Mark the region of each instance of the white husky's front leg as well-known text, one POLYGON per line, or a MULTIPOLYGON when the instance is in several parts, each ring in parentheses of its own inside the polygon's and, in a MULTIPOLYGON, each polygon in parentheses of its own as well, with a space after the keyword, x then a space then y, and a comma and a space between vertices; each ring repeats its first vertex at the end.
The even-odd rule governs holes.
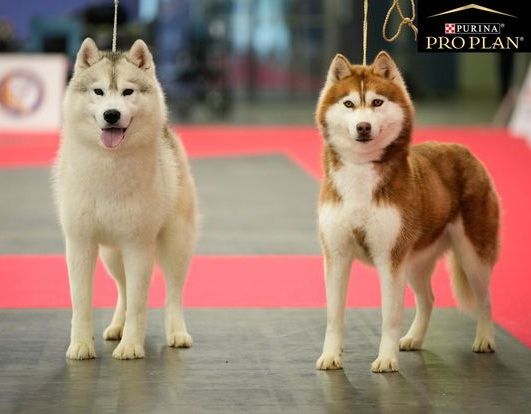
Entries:
POLYGON ((326 298, 327 302, 327 325, 322 354, 318 359, 316 363, 316 368, 321 370, 336 369, 341 369, 342 365, 341 356, 343 344, 346 297, 352 262, 353 258, 352 251, 328 251, 323 243, 325 266, 326 298))
POLYGON ((389 372, 398 371, 398 359, 400 330, 403 313, 403 306, 405 286, 405 278, 403 272, 398 270, 391 270, 391 263, 386 263, 380 266, 377 266, 380 279, 382 304, 382 333, 378 357, 372 364, 371 369, 374 372, 389 372))
POLYGON ((91 241, 67 237, 66 240, 66 253, 72 304, 71 338, 70 344, 66 353, 67 358, 72 359, 90 359, 96 356, 94 345, 93 330, 92 300, 93 284, 93 278, 97 252, 97 244, 91 241))
POLYGON ((146 324, 146 314, 147 300, 154 259, 154 243, 152 244, 137 244, 124 246, 122 250, 126 280, 126 317, 122 337, 120 342, 113 352, 113 357, 119 359, 135 359, 144 357, 144 344, 146 324))

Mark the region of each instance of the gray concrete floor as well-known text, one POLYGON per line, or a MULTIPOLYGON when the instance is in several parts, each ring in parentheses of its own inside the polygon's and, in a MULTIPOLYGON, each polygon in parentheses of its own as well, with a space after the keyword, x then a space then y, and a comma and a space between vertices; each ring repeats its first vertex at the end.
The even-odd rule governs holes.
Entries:
MULTIPOLYGON (((284 156, 256 156, 249 157, 220 158, 192 160, 192 171, 196 181, 200 200, 201 222, 201 233, 196 254, 320 254, 316 229, 316 212, 318 183, 284 156)), ((0 254, 62 254, 64 249, 50 190, 49 168, 0 169, 0 187, 3 193, 0 205, 0 254)))
MULTIPOLYGON (((476 355, 470 351, 474 330, 474 322, 452 309, 436 309, 423 352, 400 353, 400 374, 373 374, 368 369, 376 354, 379 337, 379 310, 348 310, 344 370, 329 372, 315 371, 314 363, 320 352, 324 330, 325 316, 323 309, 192 309, 187 311, 189 329, 194 337, 194 347, 186 350, 170 349, 164 345, 162 310, 150 310, 145 360, 119 361, 112 359, 111 354, 117 343, 102 341, 101 333, 111 316, 111 310, 97 310, 95 319, 97 359, 89 361, 66 361, 64 355, 68 340, 70 310, 0 310, 0 413, 132 413, 337 413, 522 413, 528 411, 531 385, 531 352, 503 331, 497 330, 498 353, 476 355)), ((407 312, 407 320, 411 321, 412 313, 407 312)))

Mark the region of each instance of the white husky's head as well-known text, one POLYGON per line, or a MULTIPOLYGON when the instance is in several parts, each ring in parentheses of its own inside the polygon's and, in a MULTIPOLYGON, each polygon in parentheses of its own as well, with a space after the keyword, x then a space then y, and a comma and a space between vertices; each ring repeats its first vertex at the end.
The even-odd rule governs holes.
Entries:
POLYGON ((353 65, 343 56, 338 54, 332 61, 323 90, 320 97, 317 109, 316 120, 327 142, 342 156, 357 162, 381 161, 398 150, 402 153, 408 147, 413 119, 413 107, 403 79, 395 63, 387 53, 380 52, 371 66, 353 65))
POLYGON ((156 77, 153 59, 146 44, 141 40, 137 40, 128 52, 114 52, 100 51, 92 39, 86 38, 82 44, 77 56, 73 77, 67 89, 64 102, 64 127, 66 135, 90 145, 96 145, 105 149, 132 148, 152 144, 162 129, 166 121, 166 109, 162 91, 156 77))

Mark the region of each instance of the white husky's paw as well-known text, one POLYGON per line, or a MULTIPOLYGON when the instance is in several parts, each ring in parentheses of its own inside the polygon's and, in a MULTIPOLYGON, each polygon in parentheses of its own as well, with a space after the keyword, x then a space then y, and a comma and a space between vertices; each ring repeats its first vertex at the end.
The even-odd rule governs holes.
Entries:
POLYGON ((143 345, 136 343, 126 343, 122 340, 114 350, 112 356, 117 359, 124 360, 144 358, 145 354, 143 345))
POLYGON ((381 356, 379 355, 377 359, 372 363, 371 367, 371 371, 377 373, 391 372, 395 372, 399 370, 398 365, 398 359, 394 356, 389 356, 385 355, 381 356))
POLYGON ((111 324, 104 330, 103 334, 103 338, 106 340, 120 340, 122 336, 123 330, 123 325, 115 325, 111 324))
POLYGON ((476 337, 472 348, 473 352, 482 353, 486 353, 495 352, 495 344, 494 339, 492 336, 486 335, 484 336, 476 337))
POLYGON ((401 351, 412 351, 421 350, 423 341, 423 338, 421 338, 406 335, 406 336, 402 337, 399 342, 399 347, 401 351))
POLYGON ((342 362, 340 354, 331 354, 323 353, 316 362, 316 369, 321 370, 333 370, 342 369, 342 362))
POLYGON ((167 335, 167 342, 168 346, 172 347, 181 348, 189 348, 192 346, 193 342, 191 335, 183 331, 178 332, 173 332, 167 335))
POLYGON ((96 357, 95 349, 93 340, 88 341, 83 341, 71 342, 68 348, 65 356, 69 359, 77 360, 92 359, 96 357))

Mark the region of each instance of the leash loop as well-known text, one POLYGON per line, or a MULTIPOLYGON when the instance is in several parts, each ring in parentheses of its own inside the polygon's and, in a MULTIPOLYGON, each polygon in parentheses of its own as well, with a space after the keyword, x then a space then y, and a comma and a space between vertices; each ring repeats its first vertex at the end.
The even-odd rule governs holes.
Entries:
POLYGON ((414 0, 410 0, 411 6, 411 17, 405 17, 401 7, 400 8, 399 0, 394 0, 386 15, 382 29, 382 34, 385 40, 389 42, 395 41, 400 35, 403 27, 406 26, 410 27, 414 34, 415 40, 416 42, 417 38, 418 30, 414 23, 415 17, 415 5, 414 0), (393 36, 387 36, 387 27, 389 23, 390 17, 395 7, 401 19, 396 32, 393 36))

